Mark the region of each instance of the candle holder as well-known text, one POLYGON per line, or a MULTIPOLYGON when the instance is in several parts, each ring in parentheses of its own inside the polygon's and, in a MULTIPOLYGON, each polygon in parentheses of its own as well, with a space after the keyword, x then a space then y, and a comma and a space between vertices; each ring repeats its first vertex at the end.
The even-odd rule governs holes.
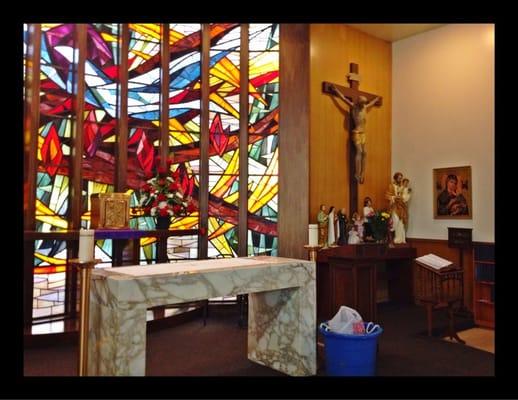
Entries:
POLYGON ((89 261, 84 261, 77 259, 72 259, 68 261, 72 267, 77 268, 80 272, 81 297, 80 298, 80 312, 79 335, 79 341, 78 374, 80 376, 87 376, 88 334, 89 308, 90 278, 92 269, 97 264, 103 261, 100 259, 96 259, 89 261))
POLYGON ((305 248, 308 250, 309 254, 309 260, 312 261, 316 261, 317 259, 317 251, 323 247, 324 246, 318 245, 314 246, 310 245, 304 245, 304 249, 305 248))

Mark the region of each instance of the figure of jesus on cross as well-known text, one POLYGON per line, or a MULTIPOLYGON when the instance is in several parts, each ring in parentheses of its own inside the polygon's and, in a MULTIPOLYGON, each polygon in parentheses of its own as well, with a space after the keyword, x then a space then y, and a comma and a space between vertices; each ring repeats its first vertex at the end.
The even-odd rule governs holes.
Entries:
POLYGON ((351 71, 348 75, 348 79, 351 83, 351 87, 347 88, 324 82, 323 91, 338 97, 344 101, 350 108, 352 140, 355 146, 355 178, 358 183, 363 183, 365 178, 365 167, 366 151, 365 147, 366 141, 366 136, 365 131, 367 111, 374 105, 380 106, 382 102, 382 97, 362 92, 358 88, 359 84, 358 65, 351 62, 351 71))
POLYGON ((366 136, 365 132, 366 118, 367 111, 370 107, 378 102, 379 97, 376 97, 369 102, 365 96, 359 96, 357 102, 354 103, 337 90, 334 85, 330 85, 335 94, 351 107, 351 114, 353 123, 352 136, 352 140, 356 147, 355 166, 355 179, 360 183, 364 183, 366 149, 365 151, 366 136))

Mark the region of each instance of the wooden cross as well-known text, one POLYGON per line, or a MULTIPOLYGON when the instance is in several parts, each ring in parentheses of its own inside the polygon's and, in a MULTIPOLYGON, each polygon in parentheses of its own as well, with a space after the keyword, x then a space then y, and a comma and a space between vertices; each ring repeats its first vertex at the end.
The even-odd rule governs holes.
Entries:
MULTIPOLYGON (((350 63, 350 71, 347 77, 351 87, 346 87, 334 84, 324 81, 322 85, 322 92, 338 97, 332 86, 333 86, 345 97, 349 99, 354 103, 358 102, 359 97, 364 96, 367 100, 367 104, 377 97, 379 98, 375 105, 380 107, 382 104, 382 97, 377 95, 365 92, 359 90, 360 75, 359 74, 359 66, 355 63, 350 63)), ((356 153, 356 147, 351 144, 349 154, 349 189, 350 193, 349 216, 350 218, 353 213, 357 211, 358 203, 358 181, 355 177, 355 173, 356 167, 355 163, 356 153)), ((352 116, 350 111, 350 116, 349 127, 353 126, 352 116)))

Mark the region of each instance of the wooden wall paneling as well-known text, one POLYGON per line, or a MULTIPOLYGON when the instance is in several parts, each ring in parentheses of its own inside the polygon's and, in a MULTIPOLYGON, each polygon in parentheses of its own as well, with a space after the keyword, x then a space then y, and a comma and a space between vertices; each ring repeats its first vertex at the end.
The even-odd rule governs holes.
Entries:
MULTIPOLYGON (((441 257, 449 260, 459 266, 460 256, 459 249, 448 247, 448 240, 412 238, 407 238, 407 241, 411 246, 416 248, 417 253, 417 257, 431 253, 435 254, 441 257)), ((464 306, 471 311, 473 311, 473 252, 468 249, 463 251, 463 267, 464 273, 463 277, 464 289, 464 306)))
POLYGON ((367 119, 366 131, 367 137, 366 179, 364 184, 360 184, 358 190, 358 210, 362 209, 364 196, 372 197, 375 209, 387 207, 384 194, 391 180, 391 50, 391 44, 358 31, 343 24, 312 24, 310 32, 311 47, 310 56, 311 63, 310 74, 310 167, 310 221, 315 223, 320 204, 333 205, 338 209, 349 205, 348 181, 349 171, 347 156, 351 142, 346 127, 349 107, 339 100, 331 96, 323 94, 321 90, 322 81, 327 81, 348 86, 347 76, 350 62, 358 63, 361 78, 360 89, 383 96, 383 106, 370 109, 367 119))
POLYGON ((349 151, 349 142, 345 134, 348 107, 334 97, 322 94, 321 90, 322 80, 346 84, 345 76, 350 67, 344 55, 346 51, 344 31, 341 25, 311 24, 310 35, 311 44, 310 57, 310 161, 310 202, 309 206, 310 222, 315 223, 320 204, 333 205, 338 209, 345 206, 348 210, 349 197, 348 188, 348 174, 347 155, 349 151))
POLYGON ((472 301, 475 323, 478 326, 495 329, 495 283, 494 276, 496 267, 494 253, 494 243, 487 243, 475 242, 473 248, 473 272, 470 278, 473 283, 473 301, 472 301), (491 274, 489 273, 492 269, 493 277, 491 280, 491 274), (492 248, 492 254, 488 249, 492 248))
POLYGON ((280 28, 280 107, 279 148, 279 214, 278 222, 279 256, 307 259, 308 255, 303 246, 308 243, 309 175, 309 38, 309 26, 305 24, 282 24, 280 28))

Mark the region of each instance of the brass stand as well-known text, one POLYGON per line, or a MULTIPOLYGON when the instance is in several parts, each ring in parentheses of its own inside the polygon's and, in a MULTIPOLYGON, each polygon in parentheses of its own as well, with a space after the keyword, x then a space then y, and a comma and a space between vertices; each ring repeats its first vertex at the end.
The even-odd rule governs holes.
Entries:
POLYGON ((94 266, 102 261, 101 259, 97 259, 90 261, 81 261, 78 259, 72 259, 68 261, 72 266, 80 270, 80 284, 81 288, 80 307, 79 341, 78 376, 87 376, 88 334, 89 310, 90 279, 91 277, 91 271, 94 267, 94 266))
POLYGON ((312 261, 316 261, 317 259, 317 251, 323 246, 319 245, 315 246, 308 245, 304 245, 304 249, 305 247, 309 252, 309 260, 312 261))

